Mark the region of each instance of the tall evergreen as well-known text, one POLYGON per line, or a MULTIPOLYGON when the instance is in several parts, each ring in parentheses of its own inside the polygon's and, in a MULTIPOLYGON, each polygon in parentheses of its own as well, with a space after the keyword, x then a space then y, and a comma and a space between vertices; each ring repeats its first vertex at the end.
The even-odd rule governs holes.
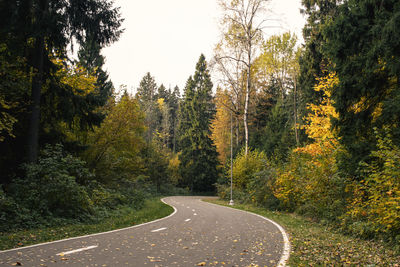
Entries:
POLYGON ((367 161, 372 150, 376 149, 377 142, 374 129, 383 129, 388 128, 395 144, 400 146, 400 128, 398 123, 400 119, 400 33, 399 29, 400 17, 400 3, 396 0, 381 1, 375 0, 349 0, 339 7, 338 14, 323 32, 327 41, 323 49, 332 61, 334 70, 337 74, 340 82, 333 94, 335 102, 335 107, 339 113, 339 117, 336 123, 343 144, 348 151, 350 157, 341 162, 350 175, 354 175, 360 161, 367 161))
MULTIPOLYGON (((58 85, 54 75, 56 66, 51 60, 51 56, 55 55, 64 60, 69 58, 67 51, 69 47, 77 43, 81 46, 89 36, 102 47, 117 40, 122 32, 120 28, 122 22, 118 8, 112 8, 112 1, 100 0, 90 0, 86 1, 74 0, 59 1, 51 0, 25 0, 19 1, 5 0, 0 3, 0 14, 10 19, 1 24, 0 33, 0 42, 6 42, 13 51, 26 60, 28 66, 26 72, 32 71, 32 78, 30 84, 30 92, 26 92, 30 103, 29 123, 24 124, 28 126, 24 130, 27 140, 27 157, 30 162, 35 162, 38 156, 39 144, 43 130, 42 112, 46 105, 51 105, 52 101, 43 102, 43 94, 45 90, 49 93, 47 97, 51 96, 56 100, 69 102, 71 95, 66 89, 58 85)), ((74 118, 70 112, 61 112, 57 114, 60 120, 70 123, 70 119, 74 118)), ((75 101, 74 105, 78 105, 79 99, 71 99, 75 101)))
POLYGON ((148 72, 142 79, 138 88, 136 96, 138 98, 141 109, 145 112, 145 124, 147 128, 146 139, 147 142, 151 142, 159 124, 159 120, 160 118, 157 106, 157 85, 153 76, 148 72))
POLYGON ((194 76, 189 78, 186 84, 184 98, 181 108, 180 135, 180 139, 181 153, 179 157, 181 163, 180 168, 181 173, 185 186, 189 187, 192 191, 213 191, 218 175, 218 162, 216 148, 211 138, 211 124, 216 112, 212 94, 212 84, 204 55, 201 55, 197 64, 194 76))
POLYGON ((306 104, 309 103, 320 103, 322 100, 322 93, 314 91, 314 87, 317 83, 317 78, 323 77, 326 70, 327 65, 329 61, 323 53, 322 48, 325 42, 322 35, 322 29, 331 18, 335 16, 339 4, 342 0, 321 0, 317 1, 313 0, 302 0, 302 4, 305 8, 301 11, 307 16, 307 21, 305 26, 303 29, 303 35, 305 42, 304 52, 302 54, 300 58, 300 69, 299 84, 302 91, 302 100, 300 104, 301 112, 303 115, 307 113, 306 104))

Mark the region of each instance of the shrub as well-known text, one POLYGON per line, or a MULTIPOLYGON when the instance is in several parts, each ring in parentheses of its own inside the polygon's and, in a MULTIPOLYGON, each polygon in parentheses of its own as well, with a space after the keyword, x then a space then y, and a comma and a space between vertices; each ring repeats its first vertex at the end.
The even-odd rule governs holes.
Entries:
POLYGON ((94 176, 84 167, 86 163, 70 155, 64 155, 62 145, 50 146, 48 145, 43 151, 37 163, 24 165, 27 177, 16 179, 11 186, 13 196, 17 203, 26 208, 37 213, 41 216, 55 216, 67 218, 83 218, 86 214, 90 213, 93 203, 88 194, 85 187, 79 184, 77 180, 83 181, 91 179, 94 176))
POLYGON ((279 205, 279 201, 273 193, 273 187, 275 180, 275 175, 274 169, 270 168, 254 174, 247 185, 247 191, 250 198, 252 202, 256 205, 261 206, 274 210, 278 209, 279 205))
MULTIPOLYGON (((240 189, 245 189, 247 184, 250 180, 254 174, 266 169, 267 167, 267 160, 266 156, 264 152, 260 152, 256 150, 250 150, 246 156, 244 148, 236 157, 233 163, 233 182, 234 186, 240 189)), ((227 176, 230 177, 230 169, 227 176)))
POLYGON ((365 179, 358 182, 354 182, 351 189, 354 195, 347 214, 346 214, 352 221, 361 222, 369 227, 354 227, 349 230, 358 230, 358 234, 363 235, 372 235, 371 232, 383 234, 400 239, 400 148, 393 143, 390 134, 383 136, 375 129, 378 141, 378 145, 377 150, 371 153, 372 158, 372 162, 362 164, 365 179))

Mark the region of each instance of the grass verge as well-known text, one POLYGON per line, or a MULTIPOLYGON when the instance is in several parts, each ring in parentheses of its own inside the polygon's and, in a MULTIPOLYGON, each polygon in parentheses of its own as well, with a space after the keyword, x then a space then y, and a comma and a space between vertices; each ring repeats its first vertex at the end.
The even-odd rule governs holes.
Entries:
MULTIPOLYGON (((293 214, 269 211, 265 209, 245 204, 235 204, 233 208, 249 211, 266 217, 273 220, 281 225, 290 236, 291 252, 288 265, 293 266, 393 266, 400 266, 400 253, 382 241, 373 241, 360 239, 340 233, 334 229, 311 221, 303 217, 293 214)), ((228 206, 226 201, 219 200, 205 199, 205 201, 221 205, 228 206)))
POLYGON ((125 207, 115 210, 112 214, 105 219, 95 223, 82 223, 56 227, 50 227, 11 232, 9 233, 0 232, 0 250, 4 250, 24 246, 68 238, 85 235, 108 231, 131 226, 143 223, 167 216, 173 212, 173 208, 161 202, 159 198, 147 199, 143 208, 139 210, 134 210, 133 208, 125 207))

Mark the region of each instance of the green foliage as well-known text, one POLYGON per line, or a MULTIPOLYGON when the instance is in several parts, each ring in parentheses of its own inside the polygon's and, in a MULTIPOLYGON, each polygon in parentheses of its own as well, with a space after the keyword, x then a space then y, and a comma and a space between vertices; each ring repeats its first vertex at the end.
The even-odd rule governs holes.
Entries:
POLYGON ((394 144, 400 144, 399 126, 400 114, 399 96, 400 64, 397 59, 400 55, 400 33, 398 28, 400 15, 400 3, 396 0, 383 1, 371 0, 354 1, 350 0, 343 3, 338 9, 337 14, 323 31, 326 42, 323 50, 332 62, 332 66, 337 73, 340 83, 337 89, 332 93, 339 116, 336 123, 342 143, 349 152, 349 156, 346 160, 351 164, 343 164, 342 168, 346 168, 349 175, 358 179, 362 179, 357 171, 358 165, 361 161, 367 161, 371 151, 376 150, 377 142, 374 133, 373 127, 382 128, 389 125, 394 144))
POLYGON ((7 45, 3 43, 0 43, 0 142, 4 141, 6 137, 15 137, 14 131, 14 124, 18 121, 13 111, 20 105, 18 97, 16 94, 24 91, 28 83, 28 77, 21 69, 26 67, 22 58, 13 56, 10 52, 7 45))
POLYGON ((136 100, 127 95, 122 98, 120 102, 111 107, 110 112, 99 128, 96 128, 93 134, 92 133, 89 140, 90 148, 85 153, 85 157, 90 167, 95 170, 96 178, 99 181, 106 184, 115 181, 127 179, 132 180, 142 172, 143 166, 142 158, 138 155, 144 146, 144 141, 142 136, 144 132, 144 117, 136 100))
POLYGON ((183 179, 182 185, 189 188, 192 191, 202 192, 209 191, 214 191, 214 184, 219 176, 217 152, 214 144, 211 138, 211 124, 216 112, 212 94, 212 83, 205 59, 204 55, 201 55, 197 64, 194 77, 189 77, 185 90, 185 97, 182 104, 181 111, 181 117, 179 129, 180 135, 180 145, 181 153, 179 156, 180 166, 179 170, 183 179))
POLYGON ((364 179, 357 183, 352 184, 354 195, 345 218, 350 225, 349 230, 358 234, 366 236, 371 235, 382 234, 389 235, 395 241, 400 240, 400 148, 393 143, 392 137, 386 128, 386 134, 383 135, 375 129, 375 133, 378 141, 377 150, 371 152, 372 161, 369 163, 363 163, 364 175, 364 179))
POLYGON ((142 155, 145 169, 144 173, 149 177, 149 181, 156 187, 157 193, 160 193, 161 187, 162 184, 166 184, 168 181, 168 172, 167 174, 168 166, 168 155, 162 150, 157 147, 154 143, 149 143, 146 147, 142 152, 142 155))
MULTIPOLYGON (((242 151, 238 154, 233 163, 233 183, 237 188, 241 189, 245 189, 247 185, 251 179, 253 175, 266 169, 267 167, 267 159, 265 153, 261 151, 262 152, 256 151, 258 150, 249 151, 246 156, 245 151, 243 148, 242 151)), ((230 174, 230 169, 229 171, 228 178, 230 174)))
POLYGON ((247 185, 247 191, 252 202, 254 205, 265 207, 271 210, 275 210, 279 208, 281 202, 275 196, 273 191, 276 177, 276 174, 274 169, 270 167, 270 168, 259 172, 254 174, 247 185))
POLYGON ((335 161, 335 155, 338 151, 329 151, 328 153, 320 155, 312 155, 300 152, 293 152, 290 156, 289 161, 279 170, 274 187, 274 194, 281 202, 281 207, 290 211, 296 211, 318 220, 326 220, 335 222, 339 222, 339 216, 345 212, 345 191, 346 181, 338 175, 337 165, 335 161))
POLYGON ((280 160, 285 160, 289 154, 290 148, 294 147, 295 143, 295 139, 292 122, 292 114, 288 108, 289 104, 286 100, 282 100, 278 99, 277 103, 272 107, 270 111, 266 116, 265 120, 266 120, 264 128, 259 131, 257 138, 255 141, 259 143, 258 147, 264 151, 268 157, 274 157, 280 160))
POLYGON ((322 96, 321 92, 318 92, 313 89, 318 77, 323 77, 330 60, 322 51, 325 43, 322 33, 323 29, 326 25, 336 14, 337 8, 342 1, 340 0, 302 0, 302 4, 304 8, 302 12, 307 15, 307 21, 305 26, 303 29, 303 36, 306 42, 304 50, 299 60, 300 68, 299 84, 301 88, 303 101, 300 104, 300 109, 303 116, 307 114, 307 104, 310 103, 318 104, 322 96))
POLYGON ((91 179, 92 175, 85 166, 84 162, 68 154, 64 155, 61 144, 54 147, 48 146, 43 151, 37 164, 29 164, 25 166, 26 174, 25 178, 20 178, 15 180, 11 187, 12 195, 18 204, 43 217, 50 216, 69 218, 82 218, 91 212, 93 204, 85 187, 78 183, 87 180, 91 179))
POLYGON ((131 206, 119 206, 112 210, 100 216, 95 220, 84 222, 73 222, 63 223, 59 221, 51 225, 46 225, 39 228, 30 228, 22 230, 15 230, 7 232, 0 231, 0 250, 10 249, 21 246, 22 243, 25 246, 79 236, 103 232, 118 229, 151 221, 167 216, 173 212, 173 208, 161 202, 159 198, 155 197, 152 197, 145 200, 141 210, 131 206))

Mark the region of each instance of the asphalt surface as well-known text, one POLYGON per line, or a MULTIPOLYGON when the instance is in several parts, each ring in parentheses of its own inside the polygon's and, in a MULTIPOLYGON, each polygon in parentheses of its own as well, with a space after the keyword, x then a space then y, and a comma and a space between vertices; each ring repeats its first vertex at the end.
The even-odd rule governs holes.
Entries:
POLYGON ((167 217, 150 223, 115 231, 83 237, 49 243, 13 250, 0 252, 0 266, 164 266, 283 266, 288 254, 287 236, 272 222, 260 216, 204 202, 198 197, 168 197, 163 200, 175 208, 175 212, 167 217))

